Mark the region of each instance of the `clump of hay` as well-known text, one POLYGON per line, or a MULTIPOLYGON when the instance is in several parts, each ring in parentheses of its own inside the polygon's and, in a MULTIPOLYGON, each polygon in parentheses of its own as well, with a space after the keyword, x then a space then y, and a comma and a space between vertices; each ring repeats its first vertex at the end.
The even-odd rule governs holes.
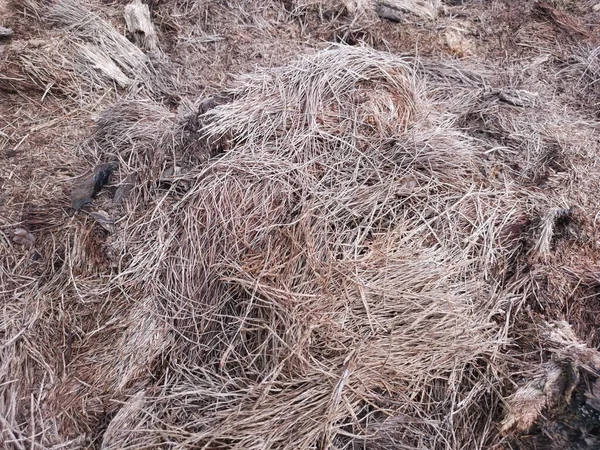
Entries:
MULTIPOLYGON (((36 290, 35 313, 24 314, 32 306, 25 291, 14 299, 12 321, 4 325, 7 379, 28 379, 44 396, 29 409, 9 409, 7 417, 13 440, 24 439, 36 428, 44 429, 43 445, 92 443, 115 449, 176 443, 182 447, 219 446, 235 448, 402 447, 454 448, 474 443, 483 448, 499 443, 497 424, 513 356, 506 351, 513 310, 520 307, 521 274, 514 275, 532 198, 521 190, 501 156, 493 158, 477 138, 459 130, 461 103, 496 116, 499 132, 525 135, 501 110, 497 93, 485 106, 477 105, 487 80, 480 74, 447 64, 424 64, 360 47, 340 46, 302 57, 285 66, 239 77, 230 89, 212 99, 182 106, 178 114, 148 100, 124 101, 99 115, 96 130, 84 148, 98 160, 118 161, 121 176, 139 174, 135 199, 110 211, 120 215, 110 237, 79 215, 62 232, 63 246, 52 253, 51 279, 36 290), (17 350, 14 343, 41 338, 49 342, 64 342, 59 348, 17 350), (24 376, 28 366, 53 375, 51 382, 24 376), (35 419, 22 428, 20 417, 34 411, 35 419), (51 300, 57 291, 62 292, 58 305, 51 300), (20 333, 19 317, 28 324, 20 333), (508 272, 516 278, 504 286, 508 272)), ((556 215, 551 208, 530 253, 550 257, 556 232, 556 215)), ((6 406, 27 394, 30 384, 21 383, 6 391, 6 406)), ((547 403, 537 399, 527 424, 535 422, 547 403)))
POLYGON ((226 446, 236 448, 307 448, 317 445, 338 447, 399 445, 436 447, 465 445, 478 436, 482 445, 493 442, 492 419, 499 410, 503 358, 499 349, 506 343, 504 322, 493 319, 506 313, 503 297, 490 282, 500 261, 510 256, 512 246, 500 243, 501 231, 517 214, 503 203, 502 193, 486 191, 481 152, 475 141, 436 120, 437 114, 424 96, 411 64, 403 59, 364 48, 338 47, 299 59, 284 67, 244 76, 226 95, 231 99, 203 115, 205 139, 216 141, 229 138, 231 149, 183 176, 189 187, 184 193, 173 189, 147 211, 135 214, 121 229, 115 242, 128 266, 110 281, 111 289, 126 290, 141 298, 159 298, 154 311, 172 332, 173 341, 164 352, 160 380, 151 390, 139 390, 125 407, 132 415, 115 417, 105 441, 108 448, 127 448, 142 439, 146 445, 157 445, 167 438, 184 446, 226 446))
POLYGON ((157 38, 153 36, 153 51, 146 52, 131 42, 96 12, 93 12, 79 2, 70 0, 62 0, 52 5, 28 1, 27 6, 37 15, 43 23, 52 29, 48 34, 48 39, 29 43, 19 50, 19 67, 7 67, 20 77, 12 83, 23 77, 21 84, 34 82, 41 89, 47 91, 53 89, 76 99, 80 102, 89 103, 95 98, 111 91, 115 92, 134 94, 140 91, 157 98, 170 96, 177 91, 173 66, 158 49, 157 38))

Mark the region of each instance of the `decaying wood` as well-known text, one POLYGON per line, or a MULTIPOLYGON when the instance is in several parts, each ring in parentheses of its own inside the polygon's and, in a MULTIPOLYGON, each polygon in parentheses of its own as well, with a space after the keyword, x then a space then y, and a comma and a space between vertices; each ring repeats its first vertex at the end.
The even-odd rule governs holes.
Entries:
POLYGON ((375 10, 379 17, 397 22, 403 21, 407 13, 412 14, 424 19, 432 20, 436 18, 438 9, 440 5, 440 0, 375 0, 375 10))
POLYGON ((149 5, 141 2, 141 0, 133 0, 135 1, 125 6, 124 16, 128 32, 131 36, 136 45, 145 50, 155 52, 159 50, 158 45, 158 37, 151 19, 149 5))

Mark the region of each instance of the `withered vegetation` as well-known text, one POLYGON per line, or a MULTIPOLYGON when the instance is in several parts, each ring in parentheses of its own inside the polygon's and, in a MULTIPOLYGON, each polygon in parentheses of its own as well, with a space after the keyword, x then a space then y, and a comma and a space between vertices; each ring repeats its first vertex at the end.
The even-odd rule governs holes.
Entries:
POLYGON ((420 449, 598 448, 600 444, 600 321, 599 211, 600 93, 599 6, 585 1, 264 0, 118 2, 14 0, 0 9, 15 35, 0 44, 0 438, 6 449, 420 449), (93 167, 111 167, 98 183, 93 167), (80 196, 82 179, 90 185, 80 196))

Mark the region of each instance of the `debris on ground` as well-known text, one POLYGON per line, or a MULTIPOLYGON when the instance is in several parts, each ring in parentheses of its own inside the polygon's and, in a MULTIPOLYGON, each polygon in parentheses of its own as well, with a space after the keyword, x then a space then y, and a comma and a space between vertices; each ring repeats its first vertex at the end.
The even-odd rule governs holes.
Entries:
POLYGON ((128 198, 137 181, 137 176, 134 172, 130 174, 128 174, 124 180, 118 187, 113 198, 113 202, 117 204, 121 203, 128 198))
POLYGON ((592 450, 599 448, 600 243, 600 139, 600 51, 597 34, 600 17, 589 0, 444 0, 272 0, 182 1, 26 0, 0 3, 1 19, 19 31, 0 45, 0 233, 5 250, 0 256, 0 442, 11 448, 132 450, 142 448, 285 450, 336 449, 527 450, 531 449, 592 450))
POLYGON ((115 221, 107 212, 102 210, 98 210, 90 213, 90 217, 94 219, 100 226, 110 233, 114 232, 114 226, 115 221))
POLYGON ((134 2, 126 5, 124 11, 124 17, 126 22, 127 30, 133 41, 141 48, 147 51, 157 52, 159 50, 158 43, 158 37, 151 19, 149 6, 141 2, 141 0, 135 0, 134 2))
POLYGON ((545 448, 550 450, 600 448, 600 353, 578 341, 570 325, 564 321, 552 324, 545 324, 542 335, 553 354, 553 358, 539 369, 539 373, 515 392, 508 400, 508 411, 503 422, 502 430, 504 434, 517 432, 530 435, 530 441, 534 444, 534 448, 545 448))
POLYGON ((71 193, 71 204, 73 209, 78 210, 84 206, 92 202, 92 200, 108 182, 112 173, 116 170, 117 166, 115 163, 105 163, 95 166, 91 173, 74 182, 71 193))
POLYGON ((13 242, 29 247, 33 246, 35 243, 35 237, 33 234, 22 228, 18 228, 14 230, 13 242))
POLYGON ((14 33, 12 29, 6 27, 0 26, 0 39, 4 39, 12 37, 14 33))
POLYGON ((501 90, 498 94, 498 98, 502 101, 511 105, 519 107, 530 107, 534 106, 539 97, 537 93, 528 92, 523 90, 501 90))

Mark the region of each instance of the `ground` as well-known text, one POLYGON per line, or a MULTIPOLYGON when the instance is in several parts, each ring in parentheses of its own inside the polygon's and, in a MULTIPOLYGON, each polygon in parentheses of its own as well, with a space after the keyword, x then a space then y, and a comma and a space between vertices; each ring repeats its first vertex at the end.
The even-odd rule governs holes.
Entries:
POLYGON ((0 25, 13 28, 13 37, 0 40, 0 330, 0 438, 7 448, 403 448, 456 449, 597 448, 600 441, 599 231, 600 71, 600 3, 582 0, 527 1, 173 0, 151 1, 0 0, 0 25), (115 171, 82 208, 76 203, 77 189, 92 189, 101 163, 114 163, 115 171), (127 25, 125 17, 148 20, 127 25))

